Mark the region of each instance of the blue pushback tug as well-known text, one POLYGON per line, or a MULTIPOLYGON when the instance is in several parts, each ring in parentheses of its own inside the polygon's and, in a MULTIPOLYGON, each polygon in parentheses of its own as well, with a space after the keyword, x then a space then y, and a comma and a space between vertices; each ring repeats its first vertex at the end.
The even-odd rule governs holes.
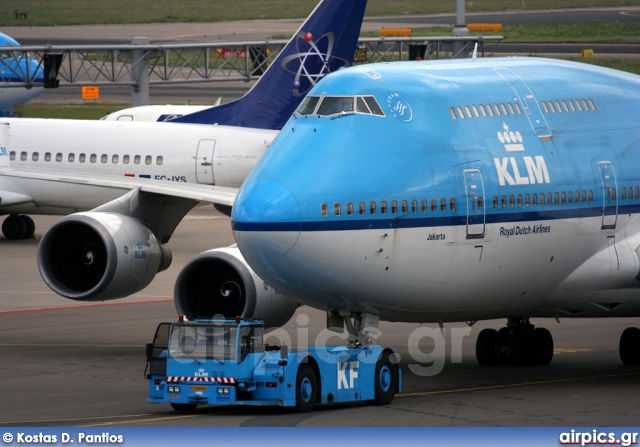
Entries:
POLYGON ((388 404, 401 389, 401 374, 392 350, 377 345, 319 346, 289 350, 287 346, 263 345, 263 321, 238 320, 203 320, 162 323, 157 328, 153 342, 147 344, 147 365, 145 376, 149 381, 149 403, 169 403, 176 411, 192 411, 200 404, 217 405, 252 405, 294 407, 301 412, 309 412, 318 404, 364 401, 380 405, 388 404))

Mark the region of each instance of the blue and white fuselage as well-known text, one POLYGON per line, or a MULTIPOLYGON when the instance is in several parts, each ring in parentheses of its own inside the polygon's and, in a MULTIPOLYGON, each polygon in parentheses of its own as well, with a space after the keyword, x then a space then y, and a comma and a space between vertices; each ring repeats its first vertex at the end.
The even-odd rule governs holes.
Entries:
POLYGON ((259 276, 282 293, 302 303, 338 312, 369 312, 388 320, 424 322, 473 320, 521 316, 534 317, 571 316, 575 317, 640 316, 640 77, 618 71, 569 62, 532 58, 492 58, 488 59, 378 64, 339 70, 315 86, 242 186, 233 208, 232 225, 240 251, 259 276))

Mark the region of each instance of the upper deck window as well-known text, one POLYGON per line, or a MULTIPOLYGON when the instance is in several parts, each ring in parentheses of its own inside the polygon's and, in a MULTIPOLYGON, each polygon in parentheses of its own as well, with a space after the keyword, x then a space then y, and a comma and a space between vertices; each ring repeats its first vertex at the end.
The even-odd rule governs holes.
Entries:
POLYGON ((350 114, 354 113, 363 114, 370 114, 384 116, 384 113, 373 96, 307 96, 302 102, 296 111, 299 115, 306 116, 312 115, 321 116, 327 116, 339 114, 350 114))

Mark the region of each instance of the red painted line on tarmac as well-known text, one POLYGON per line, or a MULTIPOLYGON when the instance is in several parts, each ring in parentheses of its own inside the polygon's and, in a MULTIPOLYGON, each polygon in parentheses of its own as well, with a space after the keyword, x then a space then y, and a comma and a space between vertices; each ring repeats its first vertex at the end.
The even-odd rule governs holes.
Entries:
POLYGON ((162 303, 173 302, 173 299, 165 299, 163 300, 157 300, 134 302, 107 303, 93 304, 79 305, 73 306, 55 307, 45 308, 27 309, 23 309, 8 311, 0 311, 0 315, 13 314, 27 313, 31 313, 49 311, 83 309, 97 307, 122 306, 127 305, 137 305, 158 303, 162 303))

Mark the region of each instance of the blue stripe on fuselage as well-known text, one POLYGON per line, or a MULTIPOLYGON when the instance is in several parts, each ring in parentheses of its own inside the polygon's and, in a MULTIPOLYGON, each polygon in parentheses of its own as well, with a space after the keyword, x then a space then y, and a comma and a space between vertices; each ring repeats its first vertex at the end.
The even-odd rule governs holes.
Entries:
MULTIPOLYGON (((425 228, 467 225, 467 215, 456 215, 432 217, 411 217, 399 215, 394 218, 370 218, 338 219, 328 217, 323 220, 300 222, 242 222, 232 221, 232 230, 237 231, 275 232, 300 231, 309 232, 366 230, 392 228, 400 229, 407 228, 425 228)), ((530 212, 487 213, 485 224, 493 224, 527 222, 538 222, 578 218, 601 217, 603 213, 603 207, 598 207, 545 210, 530 212)), ((619 206, 617 214, 636 214, 640 212, 640 204, 619 206)))

